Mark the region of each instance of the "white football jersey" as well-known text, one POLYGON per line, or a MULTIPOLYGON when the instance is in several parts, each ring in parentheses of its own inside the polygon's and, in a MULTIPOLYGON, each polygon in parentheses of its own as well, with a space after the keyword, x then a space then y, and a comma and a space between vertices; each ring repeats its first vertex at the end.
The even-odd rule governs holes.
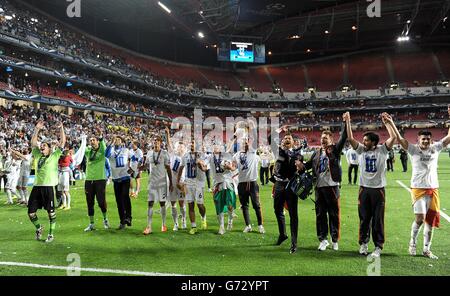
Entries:
POLYGON ((317 177, 317 182, 316 187, 320 188, 322 187, 339 186, 339 182, 334 182, 332 179, 329 166, 329 159, 327 155, 326 154, 325 150, 321 149, 321 153, 319 161, 319 174, 317 177))
POLYGON ((221 153, 217 155, 213 154, 210 161, 211 169, 211 174, 214 181, 214 186, 221 183, 228 182, 231 184, 233 183, 232 178, 233 175, 231 171, 221 169, 221 165, 222 161, 227 161, 231 162, 232 160, 232 156, 228 153, 221 153))
POLYGON ((141 163, 142 165, 144 155, 143 154, 142 150, 138 148, 139 149, 134 150, 132 149, 128 150, 130 151, 130 167, 131 167, 133 171, 137 172, 140 165, 141 163))
POLYGON ((360 186, 371 188, 382 188, 386 186, 386 163, 388 156, 388 150, 385 144, 379 145, 373 150, 365 151, 364 146, 360 143, 356 150, 358 156, 360 176, 360 186))
MULTIPOLYGON (((169 153, 170 161, 170 166, 172 173, 172 182, 174 185, 176 184, 180 168, 181 168, 182 164, 182 158, 179 156, 175 154, 169 153)), ((183 183, 184 183, 184 176, 182 175, 180 182, 183 183)))
POLYGON ((165 165, 170 166, 170 158, 168 152, 165 150, 160 150, 159 152, 155 152, 151 150, 147 155, 146 164, 149 165, 150 174, 149 181, 149 185, 153 188, 165 187, 168 183, 168 177, 165 165))
POLYGON ((408 147, 408 152, 411 157, 412 169, 411 188, 419 188, 430 189, 439 188, 438 175, 437 169, 438 167, 438 160, 440 151, 443 149, 443 143, 440 141, 431 145, 428 149, 424 150, 420 149, 416 143, 415 145, 409 144, 408 147))
POLYGON ((22 160, 20 168, 20 176, 24 176, 26 177, 30 175, 31 165, 31 163, 32 155, 30 154, 26 155, 25 154, 25 158, 26 159, 22 160))
POLYGON ((348 164, 357 165, 358 165, 358 156, 355 150, 351 148, 347 150, 345 154, 347 161, 348 164))
POLYGON ((234 155, 233 160, 237 163, 237 167, 239 172, 239 178, 238 176, 239 183, 244 182, 252 182, 257 180, 258 176, 258 169, 261 159, 256 153, 256 151, 252 152, 248 151, 249 152, 239 152, 234 155))
POLYGON ((10 157, 10 158, 7 159, 4 165, 4 169, 7 173, 7 175, 12 177, 19 176, 21 161, 19 160, 14 159, 10 157))
POLYGON ((211 169, 211 164, 210 162, 212 157, 212 153, 208 152, 204 153, 202 153, 202 159, 205 163, 207 170, 211 169))
POLYGON ((206 176, 204 172, 200 169, 196 163, 198 159, 202 159, 202 155, 195 154, 190 152, 188 152, 183 156, 182 161, 182 165, 184 168, 185 184, 188 186, 196 186, 203 185, 205 180, 206 180, 206 176))
POLYGON ((129 168, 129 162, 130 154, 128 149, 124 147, 118 147, 112 146, 111 148, 111 152, 108 158, 109 158, 111 170, 111 176, 113 180, 116 180, 128 177, 130 176, 128 172, 129 168))

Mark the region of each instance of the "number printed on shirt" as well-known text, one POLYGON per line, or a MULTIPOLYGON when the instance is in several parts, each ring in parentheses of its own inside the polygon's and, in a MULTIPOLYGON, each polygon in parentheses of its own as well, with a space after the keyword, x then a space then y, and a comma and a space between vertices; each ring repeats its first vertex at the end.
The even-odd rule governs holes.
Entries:
POLYGON ((123 156, 119 156, 117 157, 116 158, 116 167, 119 168, 124 167, 125 165, 124 161, 124 157, 123 156))
POLYGON ((378 159, 374 158, 366 157, 365 161, 366 159, 365 171, 371 173, 376 173, 377 171, 376 164, 376 160, 378 159))
POLYGON ((175 159, 174 163, 172 167, 172 171, 177 172, 180 165, 180 163, 179 159, 175 159))
POLYGON ((320 165, 319 167, 320 173, 325 172, 328 166, 328 157, 321 157, 320 160, 320 165))
POLYGON ((196 178, 196 168, 195 164, 193 164, 189 162, 187 164, 187 177, 190 178, 196 178))
POLYGON ((240 163, 242 167, 241 166, 241 170, 247 170, 248 168, 247 155, 243 154, 241 154, 240 157, 240 163))

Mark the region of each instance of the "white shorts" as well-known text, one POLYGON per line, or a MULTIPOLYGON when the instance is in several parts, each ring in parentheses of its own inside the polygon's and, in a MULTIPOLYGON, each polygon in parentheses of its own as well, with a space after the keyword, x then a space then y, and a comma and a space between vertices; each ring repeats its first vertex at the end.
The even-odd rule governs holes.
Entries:
POLYGON ((59 172, 59 176, 58 191, 69 191, 70 186, 70 172, 68 171, 62 171, 64 172, 59 172))
POLYGON ((430 196, 425 196, 415 202, 413 206, 414 214, 421 214, 426 215, 430 206, 431 198, 430 196))
POLYGON ((195 203, 200 204, 204 204, 204 195, 203 188, 199 186, 186 186, 186 199, 187 203, 191 203, 195 201, 195 203))
POLYGON ((151 202, 166 202, 168 198, 168 191, 169 193, 167 186, 162 186, 164 187, 153 188, 155 187, 149 187, 148 196, 148 201, 151 202))
POLYGON ((29 176, 20 176, 18 180, 17 185, 19 187, 27 187, 28 182, 29 180, 29 176))
POLYGON ((172 192, 169 192, 169 201, 174 202, 178 201, 179 200, 184 200, 185 198, 183 193, 174 185, 173 190, 172 192))
POLYGON ((19 175, 17 174, 8 174, 7 177, 7 182, 5 186, 6 189, 11 189, 9 190, 15 191, 16 189, 19 177, 19 175))

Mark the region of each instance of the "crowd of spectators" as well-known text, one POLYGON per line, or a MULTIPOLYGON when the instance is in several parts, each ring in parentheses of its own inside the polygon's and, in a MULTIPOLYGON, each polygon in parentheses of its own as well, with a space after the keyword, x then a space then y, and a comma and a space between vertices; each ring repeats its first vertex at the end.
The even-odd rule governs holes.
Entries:
MULTIPOLYGON (((27 40, 57 51, 63 54, 81 58, 87 61, 91 61, 95 64, 103 66, 110 69, 115 69, 126 75, 134 75, 142 79, 173 91, 184 91, 193 94, 199 95, 204 94, 198 83, 187 77, 182 79, 181 83, 169 78, 161 76, 149 69, 135 63, 129 62, 124 54, 116 53, 118 51, 92 40, 84 35, 73 31, 60 24, 30 10, 23 7, 18 3, 13 4, 6 0, 0 0, 0 28, 2 31, 27 40)), ((35 59, 34 62, 39 62, 39 59, 35 59)))
POLYGON ((9 101, 6 107, 0 107, 0 147, 5 148, 14 147, 18 149, 28 147, 36 122, 42 119, 46 124, 46 128, 41 135, 41 140, 47 139, 56 140, 52 138, 60 134, 54 128, 56 122, 60 122, 64 124, 68 145, 75 147, 78 145, 82 134, 91 136, 95 130, 100 129, 105 138, 109 139, 114 135, 120 135, 129 140, 137 140, 142 147, 148 146, 155 135, 162 135, 169 122, 156 120, 152 121, 137 118, 118 116, 112 114, 96 115, 92 112, 81 112, 76 110, 70 115, 49 109, 37 109, 31 106, 22 105, 16 105, 9 101))

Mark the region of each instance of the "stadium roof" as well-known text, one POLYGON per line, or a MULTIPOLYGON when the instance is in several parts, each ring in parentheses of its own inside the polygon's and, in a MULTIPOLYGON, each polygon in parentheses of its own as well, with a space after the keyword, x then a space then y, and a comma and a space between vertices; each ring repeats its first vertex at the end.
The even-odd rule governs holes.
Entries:
POLYGON ((266 43, 266 52, 273 52, 267 62, 285 62, 338 53, 374 48, 395 46, 400 35, 408 33, 413 44, 450 43, 450 22, 447 18, 450 8, 450 0, 380 0, 380 17, 369 17, 367 13, 368 6, 372 4, 364 0, 359 1, 301 0, 268 0, 160 0, 170 10, 170 14, 158 5, 158 0, 81 0, 81 18, 69 18, 66 14, 66 9, 70 2, 49 0, 22 0, 61 20, 93 35, 130 49, 153 56, 181 62, 211 65, 216 64, 216 54, 214 45, 224 40, 235 39, 266 43), (199 38, 198 32, 204 33, 205 38, 199 38))

